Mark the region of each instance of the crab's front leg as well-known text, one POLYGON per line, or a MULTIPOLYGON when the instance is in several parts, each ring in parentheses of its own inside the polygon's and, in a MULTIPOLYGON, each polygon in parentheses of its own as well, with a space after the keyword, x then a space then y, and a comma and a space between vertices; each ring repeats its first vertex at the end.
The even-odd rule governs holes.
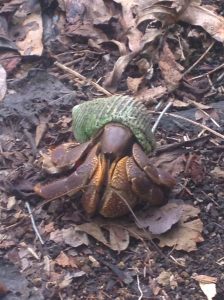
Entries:
POLYGON ((86 155, 93 144, 92 140, 89 141, 82 144, 79 144, 74 142, 66 143, 60 145, 52 149, 49 149, 47 154, 42 154, 42 168, 51 174, 56 174, 72 169, 73 167, 76 168, 80 165, 86 155))
POLYGON ((132 149, 133 159, 140 169, 144 171, 148 178, 150 178, 153 183, 157 184, 157 185, 168 189, 172 189, 176 183, 176 180, 169 173, 164 170, 157 168, 150 163, 149 159, 145 153, 138 144, 134 144, 132 149))
POLYGON ((83 188, 90 181, 94 174, 97 168, 98 164, 98 160, 99 144, 93 147, 89 154, 87 156, 84 162, 77 167, 73 173, 68 176, 61 179, 56 180, 48 184, 40 185, 42 184, 37 184, 34 188, 35 192, 43 198, 47 200, 52 199, 56 199, 65 195, 72 195, 83 188))

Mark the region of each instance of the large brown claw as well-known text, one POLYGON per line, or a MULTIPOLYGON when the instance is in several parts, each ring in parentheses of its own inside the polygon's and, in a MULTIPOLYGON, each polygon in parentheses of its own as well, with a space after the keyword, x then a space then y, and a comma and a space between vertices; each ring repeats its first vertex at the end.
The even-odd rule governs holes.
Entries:
POLYGON ((90 152, 85 161, 85 163, 81 164, 72 174, 67 177, 57 180, 51 183, 45 185, 37 184, 34 188, 35 192, 39 195, 45 199, 56 199, 62 196, 67 195, 71 195, 75 193, 85 185, 89 182, 88 181, 93 175, 97 166, 98 160, 97 156, 98 148, 97 144, 90 152))
POLYGON ((133 156, 138 166, 143 170, 152 181, 153 182, 159 185, 161 185, 171 189, 176 183, 175 179, 168 173, 155 167, 150 163, 149 159, 138 144, 134 144, 133 147, 133 156))

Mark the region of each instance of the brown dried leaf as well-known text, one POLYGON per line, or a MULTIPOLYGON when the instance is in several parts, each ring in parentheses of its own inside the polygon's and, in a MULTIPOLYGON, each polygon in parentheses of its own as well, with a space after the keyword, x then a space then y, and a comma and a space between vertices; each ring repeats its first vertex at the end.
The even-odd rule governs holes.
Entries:
POLYGON ((16 44, 21 55, 27 56, 30 55, 34 55, 41 56, 43 52, 43 47, 42 40, 43 30, 42 17, 39 9, 39 12, 37 12, 29 14, 22 24, 22 28, 26 30, 26 33, 24 38, 20 40, 19 38, 16 42, 16 44))
POLYGON ((118 82, 120 82, 121 77, 126 68, 129 63, 138 53, 139 52, 133 52, 126 55, 122 56, 117 60, 111 73, 107 76, 104 82, 104 87, 111 92, 116 92, 116 91, 118 87, 118 82))
POLYGON ((211 171, 211 175, 215 178, 219 180, 224 180, 224 170, 217 166, 218 167, 216 167, 211 171))
POLYGON ((188 107, 190 106, 190 103, 188 103, 181 101, 177 99, 175 99, 171 102, 173 103, 173 107, 179 108, 188 107))
POLYGON ((111 224, 108 226, 103 228, 109 230, 110 237, 109 237, 111 248, 111 249, 115 250, 120 251, 127 249, 129 242, 130 241, 128 232, 125 228, 118 226, 115 225, 115 224, 111 224))
POLYGON ((77 268, 77 266, 75 262, 75 258, 71 256, 66 255, 62 250, 60 254, 59 254, 55 260, 55 262, 59 265, 63 267, 69 267, 67 266, 71 267, 70 266, 74 268, 77 268))
POLYGON ((73 247, 77 247, 84 244, 84 245, 88 245, 89 243, 87 235, 83 232, 80 232, 77 225, 66 229, 58 230, 51 232, 50 237, 50 239, 57 243, 64 243, 73 247))
POLYGON ((169 47, 167 43, 165 43, 163 50, 160 56, 159 65, 161 71, 166 83, 168 91, 172 91, 176 89, 178 86, 182 77, 181 71, 183 71, 183 67, 175 61, 175 58, 169 47))
POLYGON ((127 84, 128 88, 132 93, 136 93, 138 91, 139 87, 141 84, 143 80, 143 77, 136 78, 128 77, 127 80, 127 84))
POLYGON ((179 20, 186 22, 190 24, 203 27, 213 38, 220 42, 224 42, 224 18, 209 10, 204 6, 200 6, 196 4, 192 2, 183 13, 179 16, 179 20))
POLYGON ((78 230, 84 231, 86 233, 90 235, 108 247, 115 251, 120 251, 124 250, 128 247, 129 243, 129 235, 127 230, 119 225, 107 222, 108 221, 103 221, 99 218, 97 222, 98 223, 91 222, 93 223, 88 223, 82 224, 78 226, 78 230), (109 231, 109 240, 107 240, 103 231, 101 227, 106 230, 109 231))
POLYGON ((217 278, 215 277, 204 275, 196 275, 192 276, 192 278, 199 282, 207 284, 210 283, 217 283, 217 278))
POLYGON ((35 141, 36 147, 38 147, 41 140, 47 129, 48 123, 49 119, 48 118, 40 120, 40 123, 38 124, 36 128, 35 141))
POLYGON ((165 170, 175 178, 177 178, 179 174, 183 172, 185 169, 186 161, 186 157, 184 154, 180 154, 180 151, 178 150, 176 151, 171 151, 167 153, 163 153, 155 157, 150 159, 151 163, 155 165, 157 167, 165 170))
POLYGON ((142 90, 138 92, 135 97, 136 99, 145 103, 146 105, 151 103, 152 105, 154 102, 154 101, 160 98, 166 94, 167 92, 167 88, 163 86, 157 86, 159 87, 149 88, 151 89, 146 88, 140 89, 142 90))
POLYGON ((171 201, 165 205, 161 207, 157 208, 152 208, 148 211, 143 213, 137 214, 137 220, 136 225, 140 228, 146 228, 153 234, 160 234, 164 233, 169 230, 175 224, 179 221, 183 213, 184 207, 183 208, 183 203, 180 199, 180 201, 176 200, 171 202, 171 201))
POLYGON ((191 154, 187 162, 186 168, 185 170, 185 174, 189 176, 195 184, 202 183, 205 177, 205 167, 202 162, 201 157, 201 156, 194 153, 192 154, 191 154))
POLYGON ((168 232, 161 235, 154 236, 159 239, 159 246, 162 247, 168 246, 169 247, 175 247, 176 250, 183 250, 189 252, 193 251, 197 249, 196 244, 204 240, 201 234, 203 227, 203 223, 198 217, 200 210, 190 205, 185 204, 184 207, 183 214, 181 218, 179 223, 168 232))

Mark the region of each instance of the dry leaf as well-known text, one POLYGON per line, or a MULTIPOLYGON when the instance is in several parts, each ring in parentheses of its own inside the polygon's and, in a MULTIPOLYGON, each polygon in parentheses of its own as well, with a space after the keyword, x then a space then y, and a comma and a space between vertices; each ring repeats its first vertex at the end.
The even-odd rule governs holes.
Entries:
POLYGON ((190 205, 184 204, 184 208, 182 216, 179 223, 168 232, 161 235, 154 236, 159 239, 159 246, 164 247, 166 246, 171 247, 175 247, 176 250, 183 250, 189 252, 193 251, 197 249, 196 244, 204 240, 201 234, 202 233, 203 225, 202 221, 198 217, 200 210, 190 205))
POLYGON ((22 27, 27 29, 26 35, 24 39, 22 40, 18 40, 17 39, 16 44, 21 55, 27 56, 30 55, 34 55, 41 56, 43 52, 43 47, 42 40, 43 30, 42 17, 40 12, 38 13, 33 13, 27 16, 27 17, 23 22, 22 27))
POLYGON ((127 80, 127 84, 128 88, 132 93, 136 93, 138 90, 143 80, 143 77, 136 78, 128 77, 127 80))
POLYGON ((169 271, 162 271, 158 277, 156 279, 157 283, 159 283, 161 285, 165 287, 165 286, 169 286, 172 288, 170 289, 175 289, 178 285, 178 284, 173 274, 169 271))
POLYGON ((87 235, 83 232, 81 232, 78 230, 78 226, 74 226, 66 229, 58 230, 51 232, 50 237, 50 239, 57 243, 64 243, 73 247, 77 247, 84 244, 84 245, 88 245, 89 243, 87 235))
POLYGON ((192 276, 192 278, 199 282, 200 288, 201 288, 203 292, 206 296, 208 300, 212 300, 215 297, 216 293, 216 287, 217 279, 218 278, 205 275, 196 275, 192 276))
POLYGON ((35 141, 36 147, 38 147, 41 140, 43 136, 47 129, 48 119, 44 119, 46 120, 41 120, 39 124, 38 124, 36 128, 35 141))
POLYGON ((109 231, 110 237, 109 237, 111 248, 111 249, 119 251, 126 250, 129 244, 129 235, 127 230, 122 227, 117 226, 112 224, 111 224, 104 229, 110 230, 109 231))
POLYGON ((182 215, 184 209, 182 200, 178 201, 177 199, 176 201, 170 202, 163 206, 158 208, 151 208, 150 211, 138 214, 137 215, 137 220, 136 225, 140 228, 146 228, 153 234, 160 234, 164 233, 169 230, 175 224, 179 221, 182 215))
POLYGON ((204 28, 213 38, 220 42, 224 42, 224 19, 223 17, 216 14, 210 10, 206 9, 206 7, 197 5, 198 4, 191 3, 184 12, 180 15, 179 20, 186 22, 190 24, 200 26, 204 28))
POLYGON ((61 266, 64 267, 70 266, 74 268, 77 268, 77 265, 76 265, 74 257, 66 255, 62 250, 61 252, 57 257, 55 260, 56 263, 61 266))
POLYGON ((205 167, 202 162, 201 157, 201 156, 194 153, 192 154, 190 154, 190 156, 188 160, 187 161, 185 172, 186 175, 190 177, 195 184, 197 184, 203 182, 205 177, 205 167))
POLYGON ((211 171, 211 175, 215 178, 219 180, 223 180, 224 178, 224 170, 223 170, 219 167, 218 166, 216 167, 211 171))
POLYGON ((116 62, 112 71, 106 78, 104 82, 104 87, 110 91, 111 92, 116 92, 117 88, 118 88, 118 84, 120 80, 122 75, 130 61, 139 53, 137 52, 133 52, 126 55, 120 57, 116 62))
POLYGON ((181 108, 185 107, 189 107, 190 104, 179 100, 177 99, 175 99, 171 102, 173 103, 173 107, 181 108))
POLYGON ((83 231, 113 250, 116 251, 120 251, 124 250, 128 247, 129 243, 129 235, 127 230, 119 225, 107 222, 108 221, 103 221, 99 218, 97 222, 98 223, 91 222, 93 223, 87 223, 77 226, 78 230, 83 231), (109 231, 109 239, 108 241, 101 227, 106 230, 109 231))
POLYGON ((163 50, 160 56, 159 65, 160 69, 165 80, 168 91, 172 91, 176 89, 178 86, 182 77, 181 71, 183 71, 183 67, 175 61, 175 58, 173 54, 169 48, 167 43, 165 43, 163 50))
POLYGON ((163 153, 155 157, 150 159, 150 162, 158 168, 164 169, 165 170, 175 178, 177 178, 179 174, 183 172, 185 169, 186 162, 186 158, 184 154, 181 154, 180 156, 180 151, 178 150, 176 151, 172 151, 165 153, 163 153))
POLYGON ((6 80, 7 75, 5 70, 2 66, 1 64, 0 66, 0 100, 1 102, 4 98, 6 94, 7 89, 7 85, 6 80))
POLYGON ((196 275, 192 276, 192 278, 199 282, 206 284, 211 283, 217 283, 217 278, 215 277, 204 275, 196 275))
POLYGON ((216 285, 213 283, 208 283, 210 284, 201 283, 200 281, 199 285, 201 289, 206 296, 208 300, 212 300, 216 295, 217 294, 216 289, 216 285))
POLYGON ((141 89, 135 96, 136 99, 140 101, 141 101, 147 105, 149 104, 153 104, 155 101, 163 96, 167 93, 167 88, 163 86, 157 86, 159 87, 149 88, 151 89, 145 88, 141 89))

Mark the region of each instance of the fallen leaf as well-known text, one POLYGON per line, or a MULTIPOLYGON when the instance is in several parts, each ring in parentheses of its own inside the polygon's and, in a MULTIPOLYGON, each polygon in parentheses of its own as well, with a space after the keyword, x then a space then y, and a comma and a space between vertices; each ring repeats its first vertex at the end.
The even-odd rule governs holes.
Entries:
POLYGON ((55 222, 51 222, 47 224, 44 226, 44 232, 49 233, 53 232, 54 230, 55 232, 54 223, 55 222))
POLYGON ((136 93, 138 90, 143 80, 143 77, 133 78, 132 77, 128 77, 127 80, 127 84, 128 88, 132 93, 136 93))
POLYGON ((190 104, 179 100, 178 99, 174 99, 172 102, 173 105, 171 106, 178 108, 189 107, 190 104))
POLYGON ((217 294, 216 289, 216 285, 213 283, 206 284, 204 283, 199 282, 199 285, 201 289, 206 296, 208 300, 212 300, 216 295, 217 294))
POLYGON ((185 169, 186 161, 186 157, 184 154, 180 154, 180 151, 178 150, 176 151, 172 151, 158 155, 155 157, 150 159, 150 162, 158 168, 164 169, 165 170, 175 178, 177 178, 179 174, 183 172, 185 169))
POLYGON ((161 235, 154 236, 159 239, 159 246, 162 247, 168 246, 169 247, 175 247, 176 250, 183 250, 189 252, 193 251, 197 249, 196 244, 204 240, 201 234, 202 233, 203 225, 202 221, 197 217, 200 212, 199 208, 196 208, 190 205, 184 204, 183 214, 178 224, 169 231, 161 235))
POLYGON ((15 196, 12 196, 8 198, 7 207, 8 211, 9 210, 13 209, 16 204, 16 200, 15 196))
POLYGON ((175 61, 175 58, 169 47, 167 43, 164 44, 163 50, 160 56, 159 62, 159 66, 162 74, 165 80, 168 91, 172 91, 176 89, 178 86, 182 77, 181 71, 183 71, 183 67, 175 61))
POLYGON ((26 36, 22 39, 17 39, 16 44, 21 55, 26 56, 30 55, 34 55, 41 56, 43 52, 43 47, 42 40, 43 30, 42 17, 40 12, 40 8, 39 7, 39 12, 32 13, 28 15, 21 25, 23 29, 27 30, 26 31, 26 36))
POLYGON ((129 244, 129 235, 127 230, 122 227, 121 227, 114 225, 110 224, 112 225, 107 226, 106 229, 109 230, 110 237, 109 237, 111 248, 111 249, 119 251, 126 250, 129 244))
POLYGON ((194 153, 192 154, 190 154, 190 156, 187 162, 185 170, 185 174, 190 177, 195 184, 198 184, 204 181, 205 175, 205 167, 202 162, 201 157, 201 156, 194 153))
POLYGON ((49 118, 40 118, 40 123, 37 125, 36 129, 35 140, 36 147, 38 147, 41 140, 43 136, 47 129, 49 118))
POLYGON ((175 224, 179 221, 182 215, 184 209, 182 201, 175 200, 177 201, 170 202, 163 206, 158 208, 153 208, 148 212, 137 214, 137 220, 136 225, 140 228, 146 228, 153 234, 161 234, 167 231, 175 224))
POLYGON ((0 66, 0 100, 1 102, 4 98, 6 94, 7 89, 7 85, 6 80, 7 75, 5 70, 2 66, 1 64, 0 66))
POLYGON ((66 255, 62 250, 61 253, 56 257, 55 262, 59 265, 63 267, 65 267, 69 266, 75 268, 77 268, 77 265, 76 265, 74 257, 66 255))
POLYGON ((77 247, 84 244, 84 245, 88 245, 89 243, 88 237, 87 236, 84 232, 80 232, 78 226, 74 226, 66 229, 58 230, 55 231, 50 233, 50 239, 57 243, 64 243, 73 247, 77 247))
POLYGON ((186 22, 190 24, 203 27, 213 38, 220 42, 224 42, 224 18, 209 10, 204 6, 200 6, 196 4, 195 4, 193 0, 188 7, 183 12, 179 17, 179 20, 186 22))
POLYGON ((119 225, 105 221, 103 221, 99 218, 97 222, 97 223, 92 222, 90 223, 85 223, 78 226, 77 225, 78 230, 84 231, 86 233, 90 235, 108 247, 115 251, 120 251, 124 250, 128 247, 129 243, 129 235, 127 230, 119 225), (102 229, 102 228, 109 232, 109 239, 106 238, 105 234, 102 229))
POLYGON ((206 296, 208 300, 212 300, 215 297, 216 293, 216 287, 217 279, 218 278, 205 275, 196 275, 192 276, 193 279, 199 282, 199 285, 203 292, 206 296))
POLYGON ((197 281, 205 284, 212 283, 217 283, 217 278, 215 277, 204 275, 193 275, 192 278, 197 281))
POLYGON ((163 86, 157 86, 159 87, 149 88, 151 89, 145 88, 141 89, 135 96, 136 99, 146 104, 144 105, 152 104, 158 99, 165 95, 167 92, 167 88, 163 86))
POLYGON ((120 57, 116 62, 112 71, 106 78, 103 85, 104 85, 105 88, 111 92, 116 92, 117 88, 118 88, 118 84, 120 81, 121 77, 127 66, 130 62, 138 53, 138 51, 136 51, 120 57))
POLYGON ((164 286, 169 286, 172 288, 170 289, 175 289, 178 285, 178 284, 173 274, 171 273, 173 272, 167 271, 162 271, 158 277, 156 279, 157 283, 158 283, 163 286, 166 287, 164 286))
POLYGON ((215 178, 219 180, 223 180, 224 178, 224 170, 223 170, 219 167, 218 166, 216 167, 211 171, 211 175, 215 178))

